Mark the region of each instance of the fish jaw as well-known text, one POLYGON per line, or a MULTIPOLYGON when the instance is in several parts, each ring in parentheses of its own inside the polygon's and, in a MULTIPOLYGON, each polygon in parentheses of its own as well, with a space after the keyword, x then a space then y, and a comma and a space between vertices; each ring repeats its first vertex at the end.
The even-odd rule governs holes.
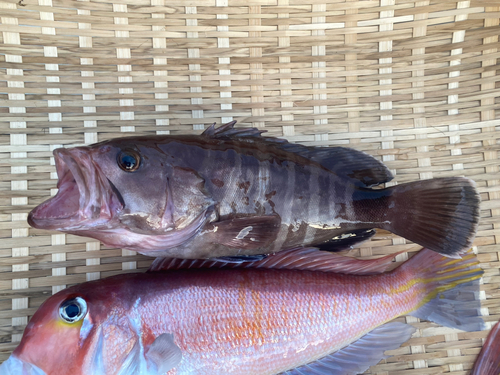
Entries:
POLYGON ((45 372, 36 366, 28 362, 21 360, 15 355, 11 355, 0 367, 0 373, 3 375, 47 375, 45 372))
POLYGON ((91 148, 86 147, 78 147, 70 149, 61 148, 54 150, 56 169, 59 180, 57 186, 59 190, 55 196, 44 202, 31 211, 28 217, 29 224, 34 228, 75 232, 97 229, 110 228, 114 219, 124 206, 123 200, 118 191, 102 172, 93 160, 91 148))

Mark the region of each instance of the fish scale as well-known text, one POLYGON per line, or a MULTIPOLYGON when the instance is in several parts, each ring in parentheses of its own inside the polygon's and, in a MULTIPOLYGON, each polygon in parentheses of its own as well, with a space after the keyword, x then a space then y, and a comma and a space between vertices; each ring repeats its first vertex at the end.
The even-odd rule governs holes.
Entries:
POLYGON ((141 316, 149 316, 147 329, 158 335, 166 330, 176 332, 176 339, 186 359, 177 370, 168 374, 231 374, 230 358, 239 358, 244 365, 238 366, 237 374, 275 374, 322 357, 370 331, 374 328, 412 309, 421 299, 423 288, 416 284, 410 289, 405 290, 404 286, 409 280, 401 276, 381 278, 346 277, 322 273, 285 271, 268 273, 257 270, 226 272, 222 275, 208 271, 197 274, 181 275, 189 281, 189 292, 186 293, 183 281, 176 275, 170 276, 170 284, 174 291, 166 301, 154 303, 163 314, 151 317, 151 307, 146 311, 138 310, 141 316), (202 312, 206 329, 200 332, 199 316, 196 312, 202 312), (198 368, 196 358, 203 354, 203 367, 198 368), (282 364, 276 366, 277 357, 282 364), (381 305, 389 308, 380 310, 381 305))
MULTIPOLYGON (((344 275, 316 270, 311 261, 320 269, 340 258, 335 254, 305 251, 287 251, 247 266, 207 266, 191 264, 189 269, 170 269, 171 260, 155 263, 149 273, 123 274, 70 287, 50 297, 31 318, 20 344, 0 369, 1 375, 13 375, 35 366, 36 372, 25 372, 30 375, 57 375, 69 373, 76 375, 177 375, 249 375, 296 374, 305 365, 315 374, 332 374, 331 366, 341 367, 335 374, 359 373, 380 360, 385 350, 396 348, 408 339, 414 330, 401 323, 386 322, 407 313, 422 318, 427 318, 453 328, 476 331, 484 327, 481 317, 472 313, 479 310, 478 283, 473 284, 483 273, 474 254, 467 254, 462 259, 452 260, 425 249, 391 272, 368 276, 344 275), (71 306, 73 321, 64 318, 65 306, 71 306), (274 268, 265 268, 272 263, 274 268)), ((366 270, 366 263, 380 265, 375 268, 380 273, 388 264, 386 260, 361 261, 353 259, 348 261, 352 272, 366 270)))

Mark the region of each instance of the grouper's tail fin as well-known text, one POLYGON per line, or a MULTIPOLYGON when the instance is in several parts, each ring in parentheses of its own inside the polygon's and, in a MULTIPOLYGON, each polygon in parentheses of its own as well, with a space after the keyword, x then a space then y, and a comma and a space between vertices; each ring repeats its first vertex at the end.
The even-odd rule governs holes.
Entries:
POLYGON ((383 228, 448 257, 458 258, 460 254, 470 248, 475 237, 479 219, 479 210, 480 198, 473 181, 467 178, 456 177, 425 180, 390 187, 390 196, 387 203, 386 222, 383 228))
POLYGON ((420 287, 422 299, 418 307, 408 314, 416 317, 432 321, 441 325, 466 331, 476 331, 484 329, 484 323, 480 313, 481 304, 479 298, 479 280, 483 272, 475 255, 470 250, 460 259, 449 259, 427 249, 424 249, 396 270, 406 273, 409 280, 420 287))

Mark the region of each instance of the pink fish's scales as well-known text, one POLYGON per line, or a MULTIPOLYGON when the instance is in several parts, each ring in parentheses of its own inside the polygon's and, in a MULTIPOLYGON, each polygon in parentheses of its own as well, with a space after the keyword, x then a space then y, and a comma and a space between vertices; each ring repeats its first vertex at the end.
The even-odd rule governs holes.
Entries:
POLYGON ((380 325, 415 308, 422 299, 423 288, 417 284, 407 289, 407 277, 401 272, 395 272, 383 277, 348 277, 316 272, 261 272, 257 270, 229 271, 223 275, 209 270, 201 273, 193 273, 186 283, 174 276, 169 280, 173 292, 156 297, 155 292, 147 297, 153 303, 139 304, 139 313, 145 325, 145 330, 151 332, 154 337, 166 332, 175 332, 175 340, 183 353, 183 360, 177 369, 170 371, 168 375, 201 374, 275 374, 318 359, 345 346, 380 325))

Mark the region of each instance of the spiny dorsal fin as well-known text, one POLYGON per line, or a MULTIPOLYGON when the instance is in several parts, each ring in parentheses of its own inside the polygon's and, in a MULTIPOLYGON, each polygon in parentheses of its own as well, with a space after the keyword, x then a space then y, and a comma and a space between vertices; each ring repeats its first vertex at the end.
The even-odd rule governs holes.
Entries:
POLYGON ((349 148, 339 147, 310 147, 298 144, 289 143, 286 139, 270 137, 262 137, 262 133, 267 131, 255 128, 235 128, 236 121, 232 121, 216 128, 215 123, 209 126, 201 135, 212 138, 229 138, 233 137, 252 138, 261 138, 263 141, 268 142, 286 151, 297 154, 308 159, 315 161, 325 168, 330 170, 339 176, 343 176, 349 178, 357 187, 368 187, 381 184, 392 180, 393 176, 387 167, 381 162, 366 153, 349 148))
MULTIPOLYGON (((256 128, 236 128, 233 126, 237 123, 236 119, 217 128, 215 127, 215 123, 211 124, 202 134, 202 136, 206 136, 212 138, 217 138, 240 137, 260 137, 262 133, 267 132, 267 130, 263 130, 256 128)), ((266 140, 277 141, 277 142, 284 141, 277 138, 266 138, 266 140)))
POLYGON ((362 260, 333 253, 321 251, 315 248, 300 248, 298 249, 284 250, 258 261, 237 263, 220 261, 211 259, 205 260, 198 260, 167 258, 157 258, 150 267, 148 272, 152 272, 172 270, 210 268, 251 268, 274 269, 301 270, 342 273, 364 275, 382 273, 388 270, 394 257, 400 253, 393 254, 380 258, 368 260, 362 260))

